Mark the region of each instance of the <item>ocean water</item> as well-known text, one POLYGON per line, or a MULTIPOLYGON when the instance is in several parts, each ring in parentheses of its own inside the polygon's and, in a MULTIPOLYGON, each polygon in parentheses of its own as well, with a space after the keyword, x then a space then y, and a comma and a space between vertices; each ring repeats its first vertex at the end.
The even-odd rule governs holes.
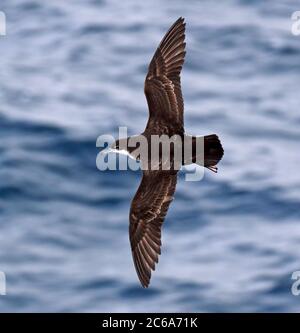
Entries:
POLYGON ((291 14, 300 8, 299 1, 260 1, 256 0, 200 1, 75 0, 71 1, 1 0, 0 10, 6 13, 8 35, 0 37, 0 270, 6 274, 6 296, 0 296, 0 312, 129 312, 133 311, 154 312, 190 311, 195 312, 257 312, 300 311, 300 298, 291 294, 292 273, 300 269, 300 181, 299 164, 300 116, 299 112, 300 38, 291 34, 291 14), (132 262, 128 237, 128 215, 131 200, 142 176, 139 171, 99 171, 96 167, 96 138, 102 134, 116 134, 119 126, 127 126, 131 135, 143 132, 148 115, 143 86, 148 64, 160 40, 169 27, 180 16, 186 17, 187 53, 182 76, 182 85, 185 102, 185 125, 187 133, 200 134, 218 133, 226 152, 217 175, 207 171, 202 182, 186 182, 182 171, 175 196, 164 225, 162 255, 148 290, 140 287, 132 262))

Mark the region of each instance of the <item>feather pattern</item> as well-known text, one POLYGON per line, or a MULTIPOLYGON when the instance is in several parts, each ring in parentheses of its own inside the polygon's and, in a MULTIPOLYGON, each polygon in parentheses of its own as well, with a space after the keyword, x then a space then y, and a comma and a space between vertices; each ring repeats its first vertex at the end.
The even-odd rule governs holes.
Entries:
POLYGON ((185 24, 183 18, 179 18, 172 26, 166 34, 159 45, 150 63, 147 76, 146 77, 144 89, 149 109, 149 118, 147 127, 152 127, 154 123, 158 124, 158 118, 160 124, 168 124, 172 123, 172 130, 170 135, 184 133, 183 125, 184 126, 183 116, 184 110, 184 105, 181 88, 180 75, 184 61, 185 53, 185 24))
POLYGON ((130 223, 129 232, 132 252, 134 264, 139 278, 143 287, 148 287, 151 276, 151 271, 155 269, 155 264, 158 263, 158 257, 161 252, 161 230, 163 222, 169 206, 173 198, 176 186, 177 178, 177 173, 166 171, 144 171, 143 177, 140 185, 131 205, 130 216, 130 223))

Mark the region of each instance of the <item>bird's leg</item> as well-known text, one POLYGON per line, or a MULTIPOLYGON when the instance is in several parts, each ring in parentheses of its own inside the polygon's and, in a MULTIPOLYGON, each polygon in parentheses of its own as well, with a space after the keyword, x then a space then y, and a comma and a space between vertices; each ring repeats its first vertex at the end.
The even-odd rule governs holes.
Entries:
POLYGON ((212 166, 207 167, 207 168, 215 173, 217 173, 218 169, 216 165, 212 166))

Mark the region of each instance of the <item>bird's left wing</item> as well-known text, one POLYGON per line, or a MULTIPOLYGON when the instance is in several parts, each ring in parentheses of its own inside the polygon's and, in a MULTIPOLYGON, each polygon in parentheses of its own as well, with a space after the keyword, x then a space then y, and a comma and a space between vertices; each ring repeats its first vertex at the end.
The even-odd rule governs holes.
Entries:
POLYGON ((144 89, 148 104, 149 110, 149 117, 148 126, 151 126, 153 121, 162 125, 172 126, 177 134, 181 131, 183 132, 183 116, 184 106, 181 88, 180 75, 184 61, 185 53, 185 24, 183 18, 179 18, 171 27, 162 40, 155 53, 150 63, 147 76, 146 77, 144 89))
POLYGON ((152 171, 144 170, 142 181, 132 202, 130 213, 130 222, 129 233, 133 258, 134 263, 138 276, 143 287, 148 287, 151 276, 151 270, 155 270, 155 263, 158 263, 158 257, 161 252, 161 227, 174 194, 177 180, 177 173, 166 171, 152 171))

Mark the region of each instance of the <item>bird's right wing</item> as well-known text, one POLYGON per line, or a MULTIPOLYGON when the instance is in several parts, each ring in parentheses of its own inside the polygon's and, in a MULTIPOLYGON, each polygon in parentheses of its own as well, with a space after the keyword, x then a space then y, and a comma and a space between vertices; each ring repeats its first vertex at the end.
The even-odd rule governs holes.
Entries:
POLYGON ((175 132, 183 131, 183 118, 184 104, 181 89, 180 74, 184 61, 185 53, 185 24, 183 18, 179 18, 172 26, 166 34, 157 49, 149 66, 148 73, 146 77, 144 89, 148 104, 149 110, 149 117, 148 126, 153 122, 170 125, 174 126, 175 132))
POLYGON ((158 263, 158 257, 161 252, 161 227, 174 194, 177 180, 177 173, 166 171, 150 171, 144 170, 142 181, 132 202, 130 213, 130 222, 129 233, 133 258, 134 263, 138 276, 143 287, 148 287, 151 276, 151 270, 155 270, 155 263, 158 263))

